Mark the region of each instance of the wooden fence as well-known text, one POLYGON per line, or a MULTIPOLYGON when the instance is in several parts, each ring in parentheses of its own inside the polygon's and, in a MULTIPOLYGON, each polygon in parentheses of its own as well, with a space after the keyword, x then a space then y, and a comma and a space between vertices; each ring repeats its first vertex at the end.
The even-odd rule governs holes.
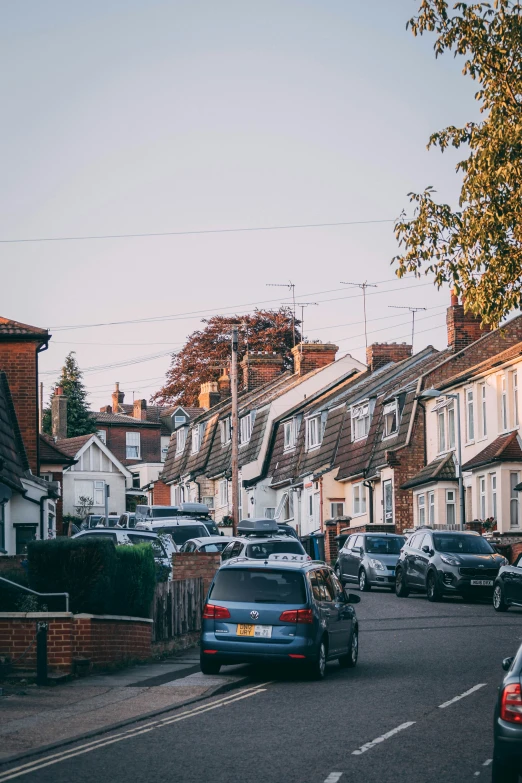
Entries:
POLYGON ((201 617, 205 596, 203 577, 158 583, 156 587, 153 605, 153 642, 165 642, 192 632, 198 632, 201 628, 201 617))

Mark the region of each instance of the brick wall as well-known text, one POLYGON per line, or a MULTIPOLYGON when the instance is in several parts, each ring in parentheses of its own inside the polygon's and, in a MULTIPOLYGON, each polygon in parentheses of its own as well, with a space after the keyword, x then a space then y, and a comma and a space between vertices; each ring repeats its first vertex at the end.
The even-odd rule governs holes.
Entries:
POLYGON ((220 553, 176 553, 172 555, 173 571, 173 580, 180 580, 201 577, 203 578, 205 596, 208 590, 216 572, 220 565, 220 553))
POLYGON ((157 481, 153 483, 152 500, 152 505, 162 505, 171 506, 171 492, 170 487, 161 481, 157 481))
POLYGON ((26 341, 18 342, 0 342, 0 369, 6 373, 21 433, 31 470, 36 476, 39 472, 38 457, 38 407, 37 384, 37 348, 40 342, 26 341))
POLYGON ((413 527, 414 522, 413 515, 413 489, 401 490, 402 485, 418 473, 425 465, 425 415, 422 407, 418 406, 413 426, 409 445, 395 452, 391 452, 388 457, 389 464, 393 465, 394 473, 393 481, 394 493, 394 509, 395 515, 394 520, 397 533, 402 533, 405 529, 413 527))
POLYGON ((339 347, 333 344, 311 343, 301 343, 293 348, 292 351, 294 362, 294 372, 303 375, 313 370, 324 367, 334 362, 339 347))
POLYGON ((160 427, 140 426, 133 427, 129 422, 129 426, 114 425, 104 422, 99 425, 101 429, 105 429, 107 433, 107 446, 114 454, 121 463, 129 467, 140 462, 161 462, 161 440, 160 427), (126 458, 126 432, 140 432, 141 458, 130 460, 126 458))
POLYGON ((278 353, 262 352, 247 352, 240 364, 243 372, 243 388, 251 390, 274 380, 281 374, 283 367, 283 359, 278 353))
POLYGON ((374 343, 366 348, 366 363, 372 372, 381 367, 391 362, 400 362, 412 356, 412 346, 405 343, 374 343))
POLYGON ((35 638, 37 621, 48 621, 48 670, 69 673, 73 672, 74 658, 85 658, 90 660, 93 668, 109 668, 115 665, 136 661, 144 661, 151 657, 152 622, 145 619, 116 618, 111 616, 73 615, 69 613, 0 613, 0 655, 7 655, 13 662, 14 669, 36 670, 36 644, 30 647, 35 638), (29 648, 21 660, 17 660, 29 648))

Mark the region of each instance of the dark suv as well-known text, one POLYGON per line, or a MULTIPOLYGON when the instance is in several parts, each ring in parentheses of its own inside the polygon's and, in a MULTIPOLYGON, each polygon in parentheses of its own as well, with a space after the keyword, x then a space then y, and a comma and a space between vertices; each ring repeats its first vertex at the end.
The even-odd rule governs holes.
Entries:
POLYGON ((457 594, 468 598, 492 595, 494 582, 501 566, 507 563, 506 559, 495 552, 486 539, 474 532, 440 531, 429 528, 421 528, 408 538, 402 549, 397 563, 395 592, 398 597, 407 597, 410 591, 426 592, 429 601, 439 601, 444 595, 457 594))

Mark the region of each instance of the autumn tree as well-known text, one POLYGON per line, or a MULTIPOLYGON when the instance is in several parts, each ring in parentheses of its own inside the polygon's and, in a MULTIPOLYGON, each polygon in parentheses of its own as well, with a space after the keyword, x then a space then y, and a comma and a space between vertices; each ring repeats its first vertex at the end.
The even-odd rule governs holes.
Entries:
MULTIPOLYGON (((73 437, 96 432, 97 426, 87 406, 87 392, 82 380, 83 376, 76 359, 75 352, 71 351, 66 358, 59 378, 55 385, 55 389, 60 386, 63 388, 63 394, 68 398, 67 409, 67 437, 73 437)), ((52 435, 51 406, 43 411, 43 431, 52 435)), ((54 395, 53 389, 51 396, 51 402, 54 395)))
POLYGON ((435 283, 439 286, 446 282, 465 296, 466 309, 482 317, 484 323, 496 326, 512 309, 520 307, 522 292, 522 30, 521 4, 507 0, 467 4, 458 1, 451 10, 447 0, 423 0, 417 14, 407 24, 415 36, 434 33, 436 37, 434 48, 436 57, 448 52, 464 58, 463 74, 478 83, 475 98, 484 117, 479 123, 471 121, 461 128, 451 126, 430 136, 428 148, 437 147, 443 152, 450 147, 463 148, 469 154, 458 163, 456 169, 462 180, 458 210, 434 200, 435 188, 429 185, 423 192, 408 194, 415 207, 413 219, 406 219, 404 213, 395 225, 395 232, 403 253, 395 258, 400 278, 409 271, 419 275, 421 270, 434 274, 435 283))
MULTIPOLYGON (((239 324, 239 341, 238 362, 242 359, 247 349, 251 351, 266 351, 275 352, 283 356, 285 369, 292 369, 293 325, 293 315, 289 308, 283 307, 278 310, 256 310, 251 314, 239 316, 215 316, 209 319, 202 319, 206 327, 191 334, 182 350, 172 356, 171 366, 167 373, 165 384, 150 400, 161 405, 175 403, 197 406, 201 383, 218 380, 222 368, 228 368, 231 350, 230 345, 231 324, 239 324)), ((296 343, 301 339, 298 329, 300 322, 296 319, 296 343)))

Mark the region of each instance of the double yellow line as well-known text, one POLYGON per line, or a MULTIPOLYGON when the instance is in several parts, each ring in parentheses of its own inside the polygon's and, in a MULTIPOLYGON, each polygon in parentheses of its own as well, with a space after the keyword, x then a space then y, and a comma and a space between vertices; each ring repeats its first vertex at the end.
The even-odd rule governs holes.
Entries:
POLYGON ((232 704, 266 691, 266 687, 272 683, 266 682, 240 691, 236 694, 217 699, 211 703, 188 709, 175 715, 147 723, 107 737, 102 737, 96 740, 47 756, 8 770, 0 774, 0 783, 8 781, 83 754, 88 753, 124 740, 133 738, 163 727, 232 704))

